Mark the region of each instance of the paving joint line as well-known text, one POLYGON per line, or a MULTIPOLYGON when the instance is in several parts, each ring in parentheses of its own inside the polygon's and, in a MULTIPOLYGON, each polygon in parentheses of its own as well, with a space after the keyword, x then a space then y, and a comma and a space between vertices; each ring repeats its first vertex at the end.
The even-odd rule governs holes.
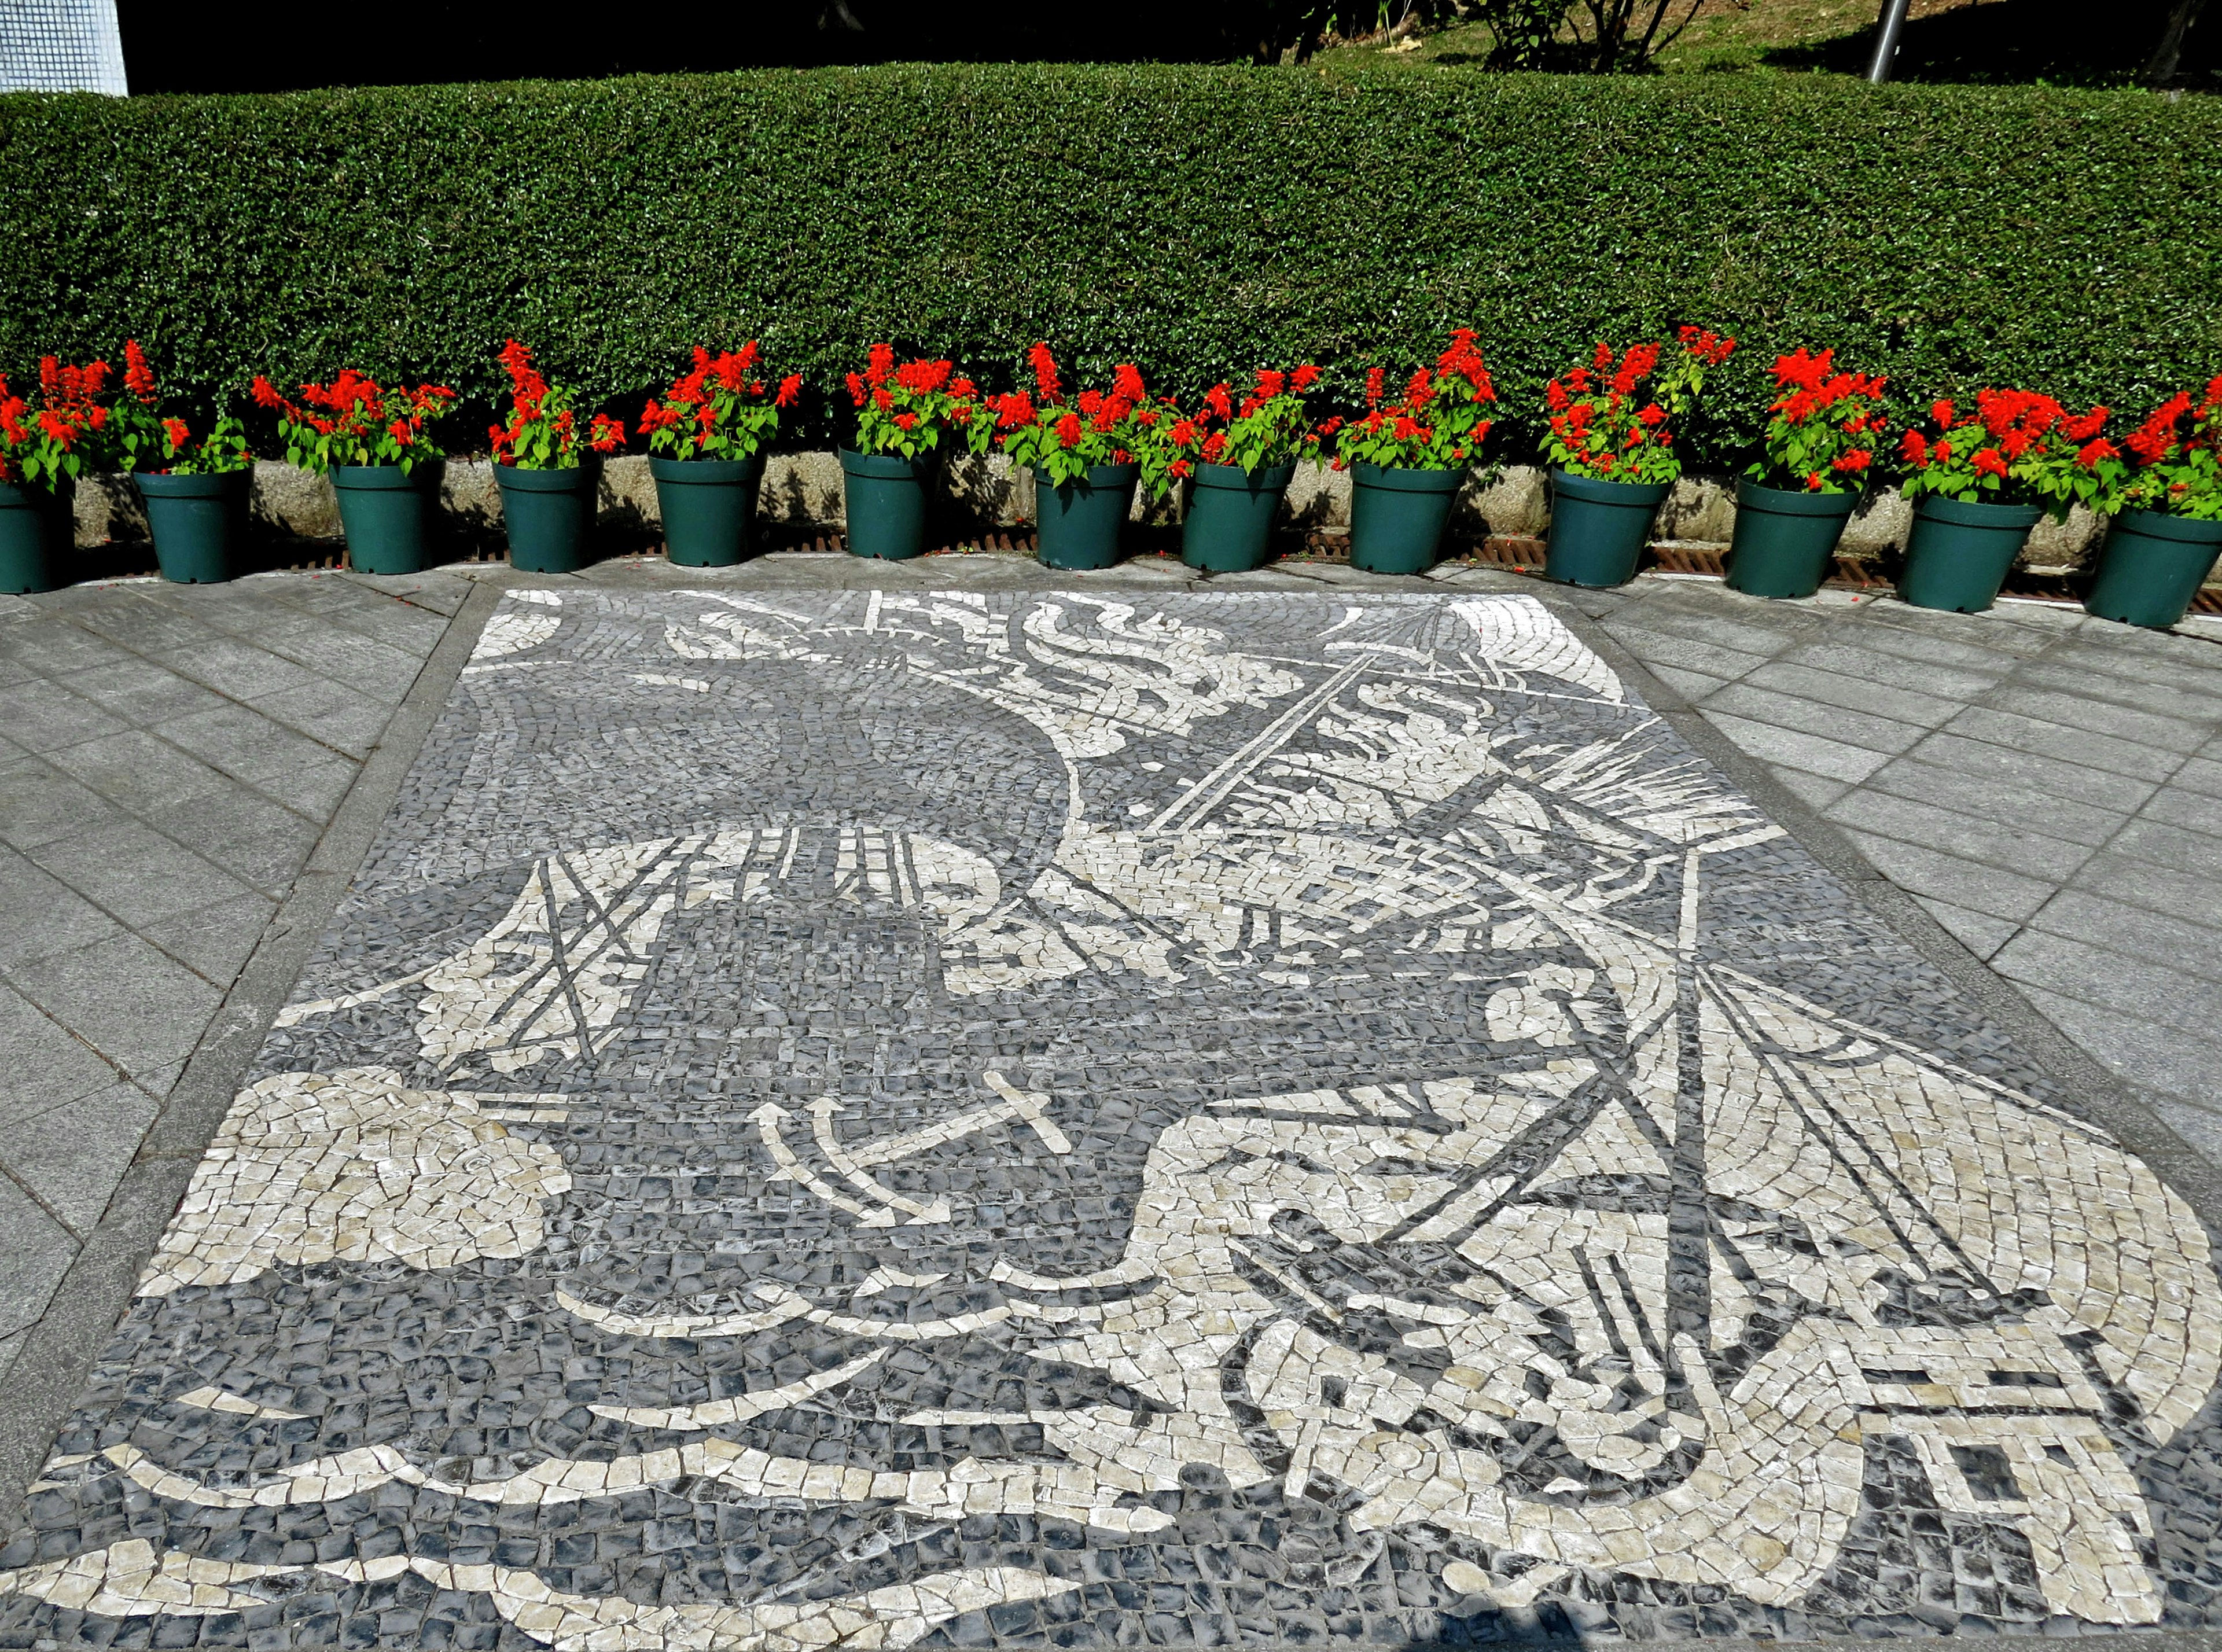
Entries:
MULTIPOLYGON (((94 896, 63 878, 35 858, 32 852, 19 850, 15 851, 47 876, 53 878, 78 898, 116 924, 119 931, 141 941, 184 970, 219 991, 225 989, 229 983, 216 978, 160 940, 147 933, 138 926, 129 921, 94 896)), ((104 945, 110 936, 20 961, 16 964, 0 970, 0 984, 6 985, 38 1008, 59 1026, 65 1025, 35 1002, 17 972, 28 966, 47 962, 91 946, 104 945)), ((166 839, 181 851, 205 862, 206 857, 176 838, 118 804, 115 804, 103 795, 124 816, 149 832, 166 839)), ((283 896, 272 895, 260 887, 240 877, 240 882, 254 894, 273 904, 273 909, 283 896)), ((117 1065, 88 1039, 71 1029, 65 1027, 112 1065, 117 1065)), ((167 923, 191 915, 198 908, 153 920, 156 924, 167 923)), ((218 865, 216 869, 235 877, 238 876, 218 865)), ((119 1065, 116 1069, 122 1077, 130 1077, 119 1065)))
MULTIPOLYGON (((247 575, 231 582, 234 588, 257 598, 267 596, 271 603, 294 616, 346 634, 350 639, 393 650, 393 644, 356 625, 354 614, 342 610, 317 609, 292 599, 303 582, 339 570, 287 569, 247 575)), ((204 617, 193 608, 173 605, 167 599, 175 594, 174 589, 158 586, 148 600, 156 600, 167 612, 191 619, 229 638, 276 654, 253 630, 237 630, 204 617)), ((357 581, 347 581, 347 588, 399 600, 357 581)), ((312 669, 311 661, 290 662, 312 669)))
MULTIPOLYGON (((139 1077, 129 1071, 81 1032, 67 1024, 30 996, 16 975, 9 971, 0 970, 0 985, 5 985, 41 1016, 52 1024, 66 1036, 79 1044, 110 1069, 119 1081, 131 1084, 145 1094, 159 1106, 164 1098, 152 1090, 139 1077)), ((155 943, 149 941, 148 945, 154 945, 166 957, 171 957, 183 967, 191 968, 155 943)), ((112 919, 116 916, 80 894, 80 897, 112 919)), ((50 953, 39 959, 27 960, 31 963, 41 962, 48 958, 62 956, 62 953, 50 953)), ((73 1105, 75 1101, 84 1099, 77 1096, 72 1102, 57 1103, 57 1107, 73 1105)), ((130 929, 129 926, 122 926, 125 932, 135 935, 137 932, 130 929)), ((210 985, 215 986, 222 984, 210 981, 210 985)), ((100 942, 91 942, 89 945, 104 944, 100 942)), ((78 949, 63 949, 66 952, 78 949)), ((50 1108, 41 1111, 54 1110, 50 1108)))
MULTIPOLYGON (((331 569, 335 575, 342 578, 354 588, 385 596, 408 607, 435 616, 444 621, 452 620, 453 613, 446 613, 429 605, 417 602, 408 594, 385 591, 368 583, 367 579, 350 568, 331 569)), ((458 578, 468 577, 461 575, 452 575, 458 578)))
MULTIPOLYGON (((318 737, 298 728, 255 705, 155 655, 151 655, 131 644, 120 642, 84 624, 78 619, 74 609, 48 610, 81 631, 150 666, 190 682, 240 708, 249 712, 323 748, 333 755, 359 765, 363 760, 330 744, 318 737)), ((161 733, 159 726, 148 725, 135 730, 157 739, 206 767, 216 768, 208 759, 175 743, 161 733)), ((254 782, 222 769, 217 770, 260 793, 261 788, 254 782)), ((286 657, 259 644, 246 643, 249 646, 280 660, 286 657)), ((260 793, 272 802, 298 814, 281 800, 260 793)), ((246 642, 245 638, 224 632, 231 640, 246 642)))
POLYGON ((71 1222, 46 1198, 3 1159, 0 1159, 0 1175, 21 1192, 81 1248, 85 1234, 71 1222))

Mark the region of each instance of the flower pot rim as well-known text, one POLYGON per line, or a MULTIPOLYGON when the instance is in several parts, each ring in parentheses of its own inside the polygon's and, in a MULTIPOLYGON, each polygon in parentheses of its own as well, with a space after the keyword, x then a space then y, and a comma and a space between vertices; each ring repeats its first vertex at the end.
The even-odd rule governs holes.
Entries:
POLYGON ((133 481, 142 491, 178 497, 213 497, 251 481, 252 471, 240 470, 228 472, 177 474, 167 472, 132 472, 133 481), (160 484, 150 488, 148 484, 160 484))
POLYGON ((1738 479, 1736 494, 1739 507, 1747 506, 1762 513, 1797 516, 1826 517, 1840 513, 1847 517, 1855 512, 1864 495, 1861 491, 1849 490, 1832 493, 1768 487, 1745 479, 1738 479))
POLYGON ((712 483, 740 480, 763 470, 764 456, 761 450, 744 459, 675 458, 653 454, 647 455, 650 474, 657 481, 680 481, 712 483))
POLYGON ((1655 506, 1665 500, 1673 487, 1673 482, 1648 483, 1579 476, 1555 468, 1548 474, 1554 489, 1591 502, 1626 506, 1655 506))
POLYGON ((1447 468, 1397 466, 1384 467, 1354 460, 1350 468, 1354 485, 1387 491, 1415 493, 1452 493, 1462 487, 1472 471, 1472 467, 1447 468))
POLYGON ((1916 504, 1916 513, 1929 515, 1932 519, 1955 525, 2029 529, 2046 513, 2044 506, 1986 500, 1966 502, 1932 493, 1922 495, 1916 504))
POLYGON ((594 481, 596 467, 587 462, 574 467, 529 469, 498 463, 493 466, 499 487, 514 487, 521 491, 556 493, 576 490, 594 481))
POLYGON ((1277 474, 1285 472, 1291 480, 1297 461, 1287 459, 1250 470, 1240 466, 1197 462, 1193 465, 1191 479, 1196 485, 1239 490, 1245 490, 1277 474))
POLYGON ((937 455, 932 449, 911 459, 898 454, 869 454, 844 447, 837 449, 840 463, 844 473, 882 479, 923 474, 932 465, 937 455))
POLYGON ((370 490, 396 490, 421 485, 429 474, 436 474, 445 462, 441 458, 421 459, 406 473, 397 464, 331 465, 327 473, 335 486, 370 490))
POLYGON ((2222 543, 2222 519, 2195 518, 2139 508, 2126 508, 2112 518, 2108 529, 2122 528, 2142 537, 2194 544, 2222 543))
MULTIPOLYGON (((1089 468, 1083 481, 1091 490, 1122 487, 1139 474, 1139 462, 1130 462, 1123 464, 1095 465, 1089 468)), ((1073 486, 1072 482, 1048 484, 1045 468, 1037 465, 1032 467, 1038 487, 1049 486, 1059 490, 1073 486)))

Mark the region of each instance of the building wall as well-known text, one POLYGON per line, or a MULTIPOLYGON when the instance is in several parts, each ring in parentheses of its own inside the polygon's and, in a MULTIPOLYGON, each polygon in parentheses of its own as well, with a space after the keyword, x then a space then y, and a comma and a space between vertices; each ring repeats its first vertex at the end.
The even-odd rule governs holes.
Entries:
POLYGON ((128 88, 115 0, 0 0, 0 91, 93 91, 122 97, 128 88))

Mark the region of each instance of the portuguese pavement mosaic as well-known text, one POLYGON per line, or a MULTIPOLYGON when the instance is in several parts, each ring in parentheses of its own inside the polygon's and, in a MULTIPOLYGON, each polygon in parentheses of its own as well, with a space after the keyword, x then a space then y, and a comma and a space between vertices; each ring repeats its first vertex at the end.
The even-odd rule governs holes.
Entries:
POLYGON ((614 593, 513 593, 489 625, 335 927, 269 1039, 0 1559, 0 1644, 618 1649, 1455 1641, 1538 1629, 1651 1638, 2194 1624, 2213 1621, 2221 1298, 2201 1222, 1644 706, 1597 656, 1529 597, 614 593))

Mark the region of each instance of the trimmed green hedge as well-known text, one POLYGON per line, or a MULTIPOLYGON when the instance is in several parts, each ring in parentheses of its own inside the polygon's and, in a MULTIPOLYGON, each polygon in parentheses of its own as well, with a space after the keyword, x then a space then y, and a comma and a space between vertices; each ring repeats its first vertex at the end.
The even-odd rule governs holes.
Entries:
POLYGON ((1156 385, 1188 392, 1257 363, 1317 359, 1347 393, 1372 360, 1400 367, 1432 354, 1453 323, 1478 328, 1515 417, 1531 430, 1541 381, 1601 335, 1623 342, 1687 319, 1739 335, 1745 349, 1717 381, 1716 409, 1756 396, 1776 349, 1836 343, 1849 365, 1887 371, 1912 405, 1984 382, 2017 382, 2137 410, 2222 367, 2222 101, 2037 88, 1871 87, 1835 78, 1751 75, 1640 79, 1169 66, 907 66, 198 98, 1 97, 0 368, 19 374, 43 350, 110 352, 136 333, 171 381, 198 388, 325 375, 341 365, 441 379, 486 397, 505 335, 532 342, 549 372, 612 397, 662 382, 691 344, 763 337, 771 362, 809 375, 816 436, 840 422, 825 395, 874 338, 954 356, 994 385, 1017 379, 1025 345, 1044 336, 1090 374, 1131 355, 1156 385))

